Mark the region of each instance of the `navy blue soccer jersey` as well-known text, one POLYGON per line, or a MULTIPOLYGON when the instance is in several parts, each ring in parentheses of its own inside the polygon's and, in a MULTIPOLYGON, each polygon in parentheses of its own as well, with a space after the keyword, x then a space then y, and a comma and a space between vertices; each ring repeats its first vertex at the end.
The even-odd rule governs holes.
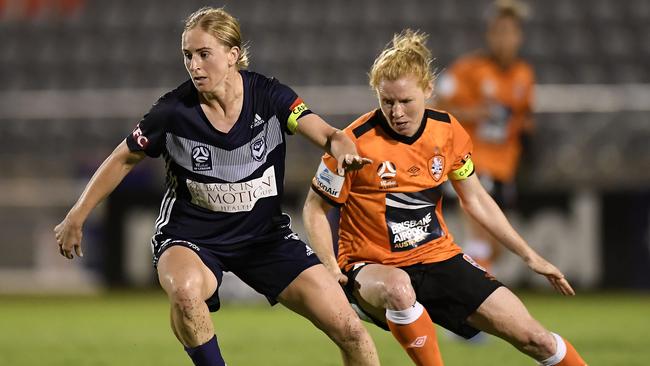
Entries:
POLYGON ((289 226, 289 218, 282 213, 280 206, 282 200, 286 149, 286 135, 296 132, 298 118, 311 113, 294 91, 276 80, 253 72, 240 71, 243 81, 243 104, 240 116, 227 134, 214 128, 200 107, 198 92, 189 80, 159 99, 126 140, 130 151, 143 151, 150 157, 164 156, 166 162, 167 176, 166 183, 167 187, 155 225, 153 245, 160 245, 163 238, 186 241, 204 245, 242 245, 263 241, 289 226))

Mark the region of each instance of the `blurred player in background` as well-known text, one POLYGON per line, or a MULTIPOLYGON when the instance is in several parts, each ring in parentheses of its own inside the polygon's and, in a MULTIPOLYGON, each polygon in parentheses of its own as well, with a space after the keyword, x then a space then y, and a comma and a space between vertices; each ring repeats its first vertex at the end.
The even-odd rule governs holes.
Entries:
POLYGON ((196 366, 225 365, 218 346, 210 314, 220 307, 218 291, 223 271, 231 271, 274 304, 279 301, 290 309, 306 317, 327 334, 340 347, 345 365, 379 365, 373 341, 349 304, 340 286, 309 248, 290 228, 290 218, 281 211, 286 154, 285 141, 287 134, 300 133, 338 159, 338 172, 361 168, 367 161, 358 156, 355 146, 345 134, 333 128, 310 110, 292 89, 271 78, 244 70, 248 66, 247 50, 243 47, 238 21, 222 9, 202 8, 187 18, 182 36, 182 51, 186 68, 191 79, 160 98, 132 132, 101 165, 74 206, 54 231, 61 254, 70 259, 81 254, 82 226, 91 210, 116 187, 135 165, 146 157, 165 157, 167 169, 167 188, 155 226, 152 248, 159 281, 170 300, 172 330, 196 366))
MULTIPOLYGON (((486 37, 487 49, 475 52, 460 58, 440 77, 436 91, 438 107, 450 112, 461 122, 473 141, 474 149, 472 157, 476 164, 476 172, 483 186, 502 208, 511 208, 515 204, 516 192, 514 181, 522 149, 522 142, 533 129, 532 112, 534 77, 532 66, 517 56, 523 40, 521 21, 525 11, 521 4, 511 1, 498 1, 489 11, 486 37)), ((477 223, 467 219, 468 236, 463 246, 464 251, 489 270, 501 251, 498 241, 477 223)))
POLYGON ((346 289, 348 297, 360 316, 391 332, 417 365, 442 365, 433 321, 468 339, 482 330, 502 338, 543 365, 584 366, 584 362, 569 342, 547 330, 531 316, 518 298, 461 250, 449 232, 443 218, 441 185, 449 178, 465 211, 525 262, 530 269, 546 277, 556 290, 565 295, 574 295, 573 289, 558 269, 539 255, 515 232, 498 206, 485 190, 474 172, 471 139, 455 118, 448 113, 424 108, 433 88, 430 51, 425 47, 426 35, 408 30, 396 36, 375 61, 370 72, 370 84, 377 93, 380 108, 363 115, 344 130, 355 143, 360 154, 373 160, 372 169, 364 168, 344 176, 336 175, 337 162, 331 155, 324 155, 307 197, 303 214, 311 245, 325 265, 346 289), (334 206, 340 207, 339 243, 338 261, 334 256, 327 213, 334 206))

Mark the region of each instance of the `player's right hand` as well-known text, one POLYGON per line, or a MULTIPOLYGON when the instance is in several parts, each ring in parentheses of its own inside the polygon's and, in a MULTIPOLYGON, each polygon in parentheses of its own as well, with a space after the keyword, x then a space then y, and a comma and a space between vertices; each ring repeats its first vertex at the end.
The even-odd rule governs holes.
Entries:
POLYGON ((566 296, 574 296, 575 292, 571 285, 560 270, 552 264, 540 256, 537 255, 532 257, 527 261, 527 265, 533 270, 538 273, 545 276, 552 286, 560 293, 566 296))
POLYGON ((59 251, 61 255, 69 259, 73 259, 73 251, 79 257, 83 257, 83 253, 81 248, 82 230, 82 224, 70 218, 69 214, 65 219, 54 228, 54 230, 56 241, 59 247, 59 251))
POLYGON ((326 268, 338 283, 342 285, 346 285, 348 281, 348 280, 347 276, 343 274, 338 266, 336 261, 335 261, 332 256, 332 260, 331 262, 327 261, 324 261, 329 263, 327 264, 323 263, 326 268))
POLYGON ((348 281, 348 277, 339 271, 336 275, 335 273, 334 276, 337 281, 340 285, 344 286, 346 285, 348 281))

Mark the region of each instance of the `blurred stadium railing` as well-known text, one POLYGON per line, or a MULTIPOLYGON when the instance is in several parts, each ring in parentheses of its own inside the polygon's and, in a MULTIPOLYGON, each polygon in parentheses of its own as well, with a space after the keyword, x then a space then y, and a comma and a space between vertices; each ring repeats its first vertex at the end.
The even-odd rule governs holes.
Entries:
MULTIPOLYGON (((85 231, 86 258, 71 265, 58 255, 51 230, 75 200, 90 175, 162 93, 185 80, 179 47, 182 18, 205 3, 198 1, 69 1, 67 11, 9 10, 0 7, 0 177, 0 251, 0 292, 39 291, 94 291, 107 285, 152 284, 148 242, 162 190, 162 164, 148 161, 138 168, 90 220, 85 231)), ((531 15, 525 26, 527 37, 524 54, 536 67, 538 82, 536 117, 538 128, 520 178, 522 208, 508 214, 534 246, 565 270, 579 287, 650 288, 650 68, 650 2, 643 0, 530 1, 531 15)), ((430 43, 441 69, 458 55, 480 46, 483 37, 482 11, 489 1, 457 0, 358 1, 353 7, 348 1, 253 1, 225 1, 226 8, 239 17, 252 51, 252 70, 275 76, 296 89, 315 111, 340 127, 377 105, 365 79, 372 60, 394 33, 408 26, 430 33, 430 43)), ((293 213, 296 230, 301 233, 299 207, 320 154, 303 139, 290 138, 286 208, 293 213)), ((505 257, 498 267, 499 277, 511 285, 535 285, 539 283, 513 257, 505 257)), ((450 226, 458 225, 452 214, 450 226)))

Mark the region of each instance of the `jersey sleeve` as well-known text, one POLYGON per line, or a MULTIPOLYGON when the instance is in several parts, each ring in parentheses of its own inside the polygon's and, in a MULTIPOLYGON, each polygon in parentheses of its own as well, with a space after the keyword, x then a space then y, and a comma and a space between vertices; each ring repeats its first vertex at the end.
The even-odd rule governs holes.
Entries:
POLYGON ((312 180, 312 184, 311 188, 326 201, 333 206, 342 206, 347 200, 350 190, 352 181, 357 171, 348 172, 343 176, 336 174, 337 162, 335 158, 328 154, 324 154, 316 173, 312 180))
POLYGON ((154 158, 160 156, 165 147, 165 141, 169 115, 166 106, 159 102, 153 105, 149 112, 141 120, 131 134, 126 137, 126 143, 131 152, 139 151, 143 151, 146 155, 154 158))
POLYGON ((448 174, 449 179, 454 180, 462 180, 467 178, 474 173, 474 166, 471 158, 473 146, 470 138, 468 134, 458 121, 453 117, 451 117, 452 141, 452 163, 450 172, 448 174))
POLYGON ((298 125, 298 119, 304 116, 313 113, 298 95, 289 87, 273 79, 271 87, 271 103, 275 106, 276 113, 285 130, 289 134, 293 134, 296 132, 298 125))

